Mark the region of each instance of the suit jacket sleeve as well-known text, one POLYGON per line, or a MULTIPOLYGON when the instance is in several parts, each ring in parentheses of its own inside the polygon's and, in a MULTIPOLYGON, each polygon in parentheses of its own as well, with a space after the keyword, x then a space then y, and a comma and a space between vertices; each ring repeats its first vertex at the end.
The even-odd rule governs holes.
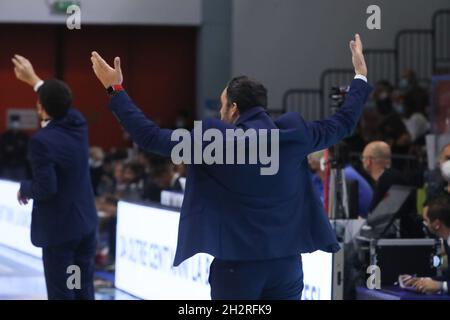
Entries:
POLYGON ((315 121, 306 121, 301 118, 301 125, 306 133, 304 139, 307 149, 309 153, 325 149, 339 142, 339 141, 352 134, 361 116, 364 104, 367 102, 368 97, 372 90, 371 85, 360 79, 353 79, 350 89, 342 106, 338 111, 329 118, 325 120, 315 121))
POLYGON ((134 141, 143 149, 147 151, 157 153, 163 156, 169 157, 172 149, 175 144, 179 142, 175 141, 171 141, 172 130, 159 128, 153 121, 149 120, 137 106, 133 102, 125 91, 121 91, 111 98, 108 106, 109 108, 124 128, 131 136, 134 141))
POLYGON ((57 190, 57 177, 54 163, 51 158, 49 149, 44 142, 34 138, 30 140, 29 149, 29 158, 31 165, 33 175, 33 179, 22 181, 20 189, 21 196, 29 199, 40 200, 47 200, 56 194, 57 190))

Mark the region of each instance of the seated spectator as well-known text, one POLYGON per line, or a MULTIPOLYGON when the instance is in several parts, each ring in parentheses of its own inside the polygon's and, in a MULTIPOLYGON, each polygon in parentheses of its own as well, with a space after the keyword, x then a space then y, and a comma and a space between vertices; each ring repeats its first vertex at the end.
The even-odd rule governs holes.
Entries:
POLYGON ((171 162, 167 160, 158 161, 154 165, 152 172, 150 181, 148 181, 145 191, 145 198, 155 202, 161 202, 161 191, 165 190, 182 192, 183 190, 180 181, 180 174, 176 172, 175 167, 171 162))
POLYGON ((350 164, 350 151, 348 147, 345 143, 340 143, 331 149, 331 158, 335 157, 334 156, 334 152, 335 148, 339 148, 339 157, 338 162, 343 168, 346 181, 358 181, 358 192, 359 204, 358 213, 360 217, 366 218, 369 212, 369 209, 372 201, 373 195, 373 191, 370 185, 366 179, 350 164))
MULTIPOLYGON (((398 170, 391 168, 391 150, 388 144, 382 141, 376 141, 367 145, 363 152, 362 158, 363 166, 367 173, 371 176, 374 189, 372 201, 369 208, 369 212, 372 212, 385 197, 390 188, 394 185, 410 185, 398 170)), ((404 212, 402 212, 400 220, 401 236, 405 238, 423 237, 422 228, 417 216, 415 195, 409 198, 404 212)))
POLYGON ((116 197, 119 199, 130 201, 139 201, 143 199, 143 188, 144 184, 143 179, 143 175, 144 169, 140 164, 136 163, 127 163, 123 168, 123 172, 122 179, 121 183, 117 190, 116 197))
POLYGON ((429 103, 429 96, 426 90, 421 87, 417 79, 416 73, 412 69, 408 69, 403 72, 403 74, 399 84, 400 89, 403 96, 407 96, 407 95, 411 96, 411 101, 413 101, 413 109, 422 114, 426 114, 426 109, 429 103))
POLYGON ((435 198, 442 197, 448 197, 450 200, 450 144, 446 144, 441 150, 439 156, 438 168, 428 173, 427 182, 427 201, 431 201, 435 198))
POLYGON ((103 174, 103 167, 104 155, 103 150, 99 147, 91 147, 89 151, 89 165, 90 169, 91 181, 94 193, 97 197, 98 194, 97 189, 103 174))
POLYGON ((373 97, 375 101, 376 109, 379 115, 383 117, 388 115, 392 113, 393 109, 391 97, 393 90, 393 86, 387 80, 381 80, 376 83, 373 93, 373 97))
MULTIPOLYGON (((445 252, 448 258, 450 255, 450 199, 447 197, 440 197, 430 201, 428 206, 424 211, 424 221, 429 231, 443 240, 445 252)), ((449 294, 450 274, 448 267, 443 276, 432 278, 412 278, 405 283, 409 286, 414 286, 418 292, 431 294, 442 293, 449 294)))
POLYGON ((416 108, 416 101, 414 101, 415 98, 412 92, 408 92, 405 96, 403 101, 404 111, 402 115, 402 119, 407 129, 411 139, 413 143, 425 144, 424 136, 429 132, 430 126, 429 122, 423 113, 419 112, 416 108))
MULTIPOLYGON (((372 189, 370 185, 350 163, 349 157, 350 153, 348 147, 345 143, 341 143, 336 146, 337 148, 338 146, 340 159, 338 161, 344 170, 345 181, 358 181, 358 192, 359 204, 358 213, 360 217, 367 217, 372 199, 372 189)), ((319 151, 308 156, 309 165, 313 173, 312 178, 313 188, 323 203, 324 196, 323 185, 324 178, 323 163, 323 151, 319 151)), ((330 153, 330 158, 332 159, 334 154, 333 148, 330 153)))

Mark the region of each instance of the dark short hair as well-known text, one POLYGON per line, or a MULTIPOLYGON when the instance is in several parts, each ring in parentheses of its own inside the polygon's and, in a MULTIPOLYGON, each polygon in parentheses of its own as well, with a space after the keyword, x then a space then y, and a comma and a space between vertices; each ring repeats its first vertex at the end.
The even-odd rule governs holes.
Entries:
POLYGON ((240 76, 234 78, 228 83, 227 88, 227 95, 228 105, 236 103, 238 110, 242 113, 254 107, 258 107, 258 106, 266 108, 267 106, 267 89, 259 82, 251 79, 246 76, 240 76))
POLYGON ((51 79, 45 81, 43 85, 39 88, 38 93, 39 100, 42 106, 48 115, 54 119, 59 119, 65 116, 72 105, 72 94, 70 88, 63 82, 57 79, 51 79))
POLYGON ((442 221, 447 227, 450 227, 450 198, 442 196, 432 200, 428 205, 428 216, 431 222, 438 220, 442 221))

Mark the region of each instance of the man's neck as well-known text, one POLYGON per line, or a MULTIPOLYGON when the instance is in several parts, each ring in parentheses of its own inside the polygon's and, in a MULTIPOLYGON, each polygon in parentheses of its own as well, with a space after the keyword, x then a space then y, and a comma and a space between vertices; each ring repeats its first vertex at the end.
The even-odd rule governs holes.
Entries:
POLYGON ((375 169, 371 175, 372 179, 376 182, 378 182, 379 179, 386 169, 384 168, 378 168, 376 169, 375 169))

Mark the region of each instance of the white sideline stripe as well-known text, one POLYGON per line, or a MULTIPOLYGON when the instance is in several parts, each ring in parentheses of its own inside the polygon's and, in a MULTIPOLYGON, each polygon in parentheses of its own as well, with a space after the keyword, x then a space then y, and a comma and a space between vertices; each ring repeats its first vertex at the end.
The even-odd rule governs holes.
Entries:
POLYGON ((21 264, 33 269, 37 271, 43 272, 43 268, 42 259, 35 257, 4 246, 0 244, 0 256, 4 257, 13 261, 21 264))

